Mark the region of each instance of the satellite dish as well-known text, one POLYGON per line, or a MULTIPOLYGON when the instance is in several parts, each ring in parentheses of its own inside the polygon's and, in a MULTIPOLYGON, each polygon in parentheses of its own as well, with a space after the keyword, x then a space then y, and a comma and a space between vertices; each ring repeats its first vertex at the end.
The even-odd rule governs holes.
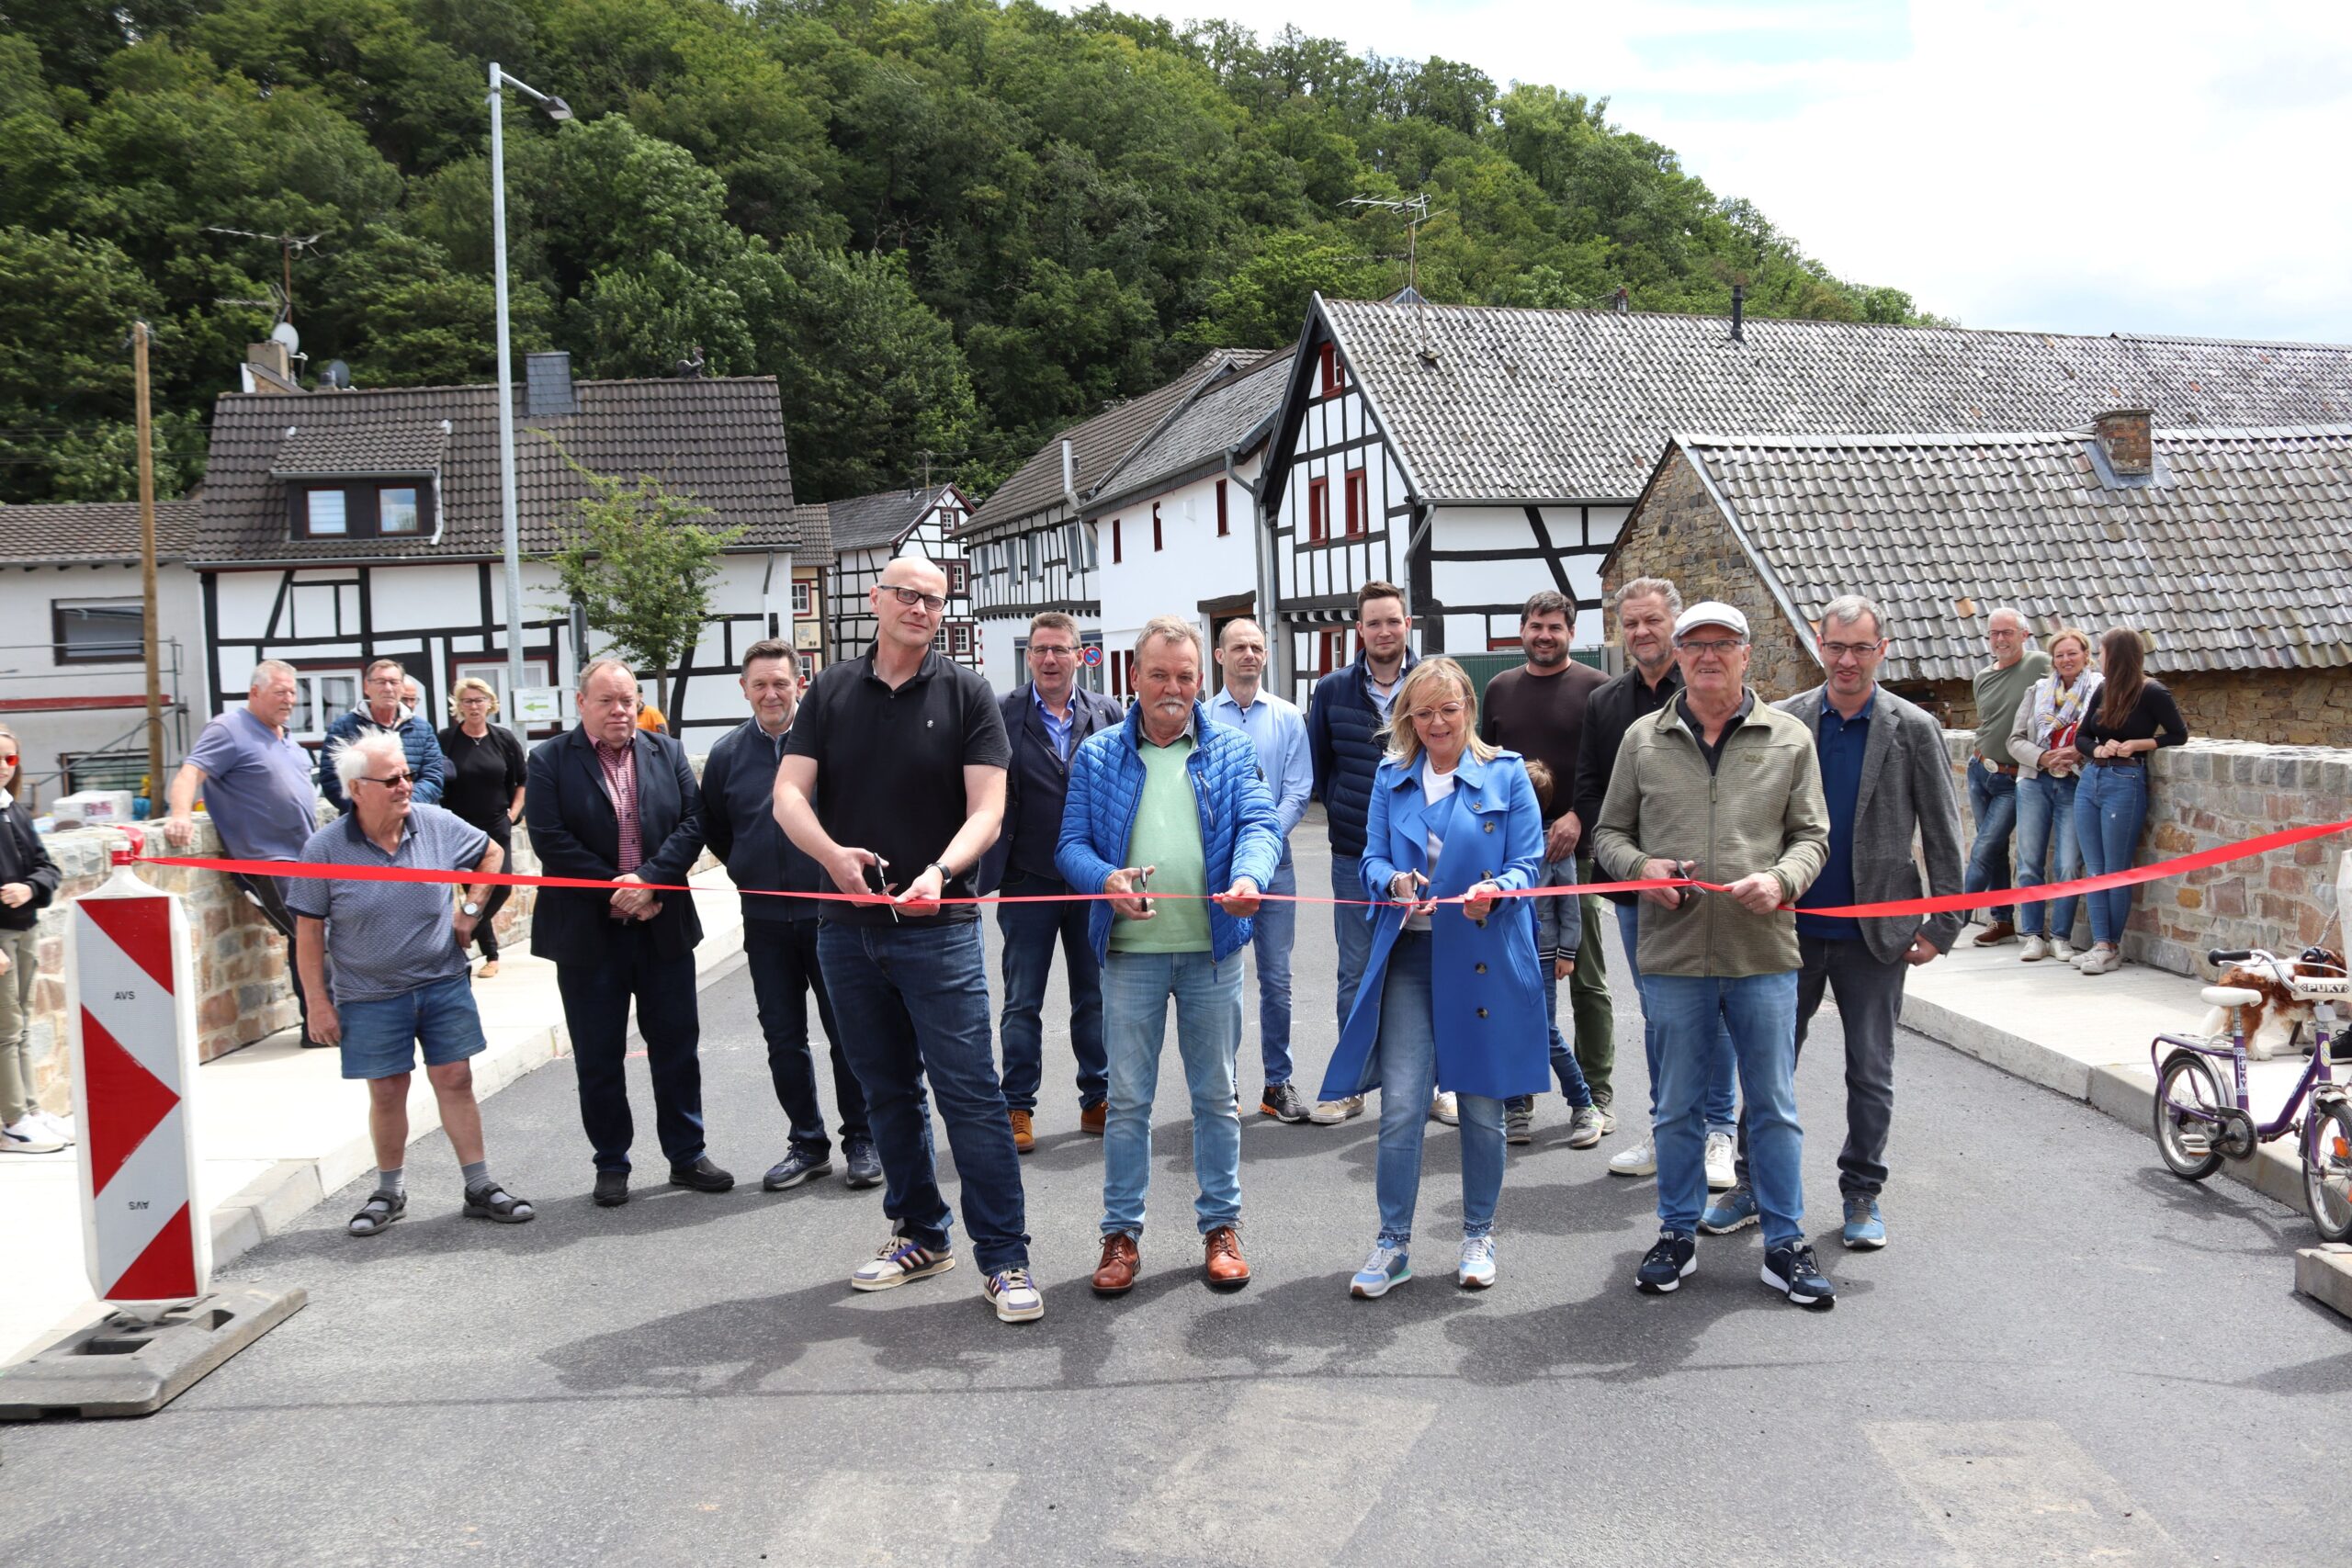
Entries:
POLYGON ((289 356, 299 354, 300 333, 290 321, 281 321, 271 329, 269 335, 270 339, 284 345, 289 356))
POLYGON ((352 384, 351 372, 346 363, 338 358, 330 362, 323 371, 322 378, 327 386, 339 389, 348 389, 352 384))

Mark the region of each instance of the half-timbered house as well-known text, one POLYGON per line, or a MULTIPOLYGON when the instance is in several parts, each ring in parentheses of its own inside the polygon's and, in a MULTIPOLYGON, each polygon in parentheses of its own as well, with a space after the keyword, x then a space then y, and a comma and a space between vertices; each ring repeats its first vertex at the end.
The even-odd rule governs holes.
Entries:
POLYGON ((1704 430, 1728 434, 2064 430, 2118 406, 2156 407, 2174 427, 2328 423, 2352 411, 2352 347, 2132 336, 2091 337, 1838 322, 1429 305, 1409 298, 1380 303, 1312 299, 1272 436, 1264 488, 1274 568, 1270 586, 1283 633, 1275 649, 1301 698, 1316 673, 1350 660, 1353 592, 1363 581, 1384 578, 1408 589, 1423 651, 1477 652, 1515 646, 1520 607, 1532 591, 1555 587, 1578 605, 1574 642, 1589 649, 1602 640, 1600 564, 1672 431, 1704 430))
MULTIPOLYGON (((398 657, 420 681, 429 718, 447 723, 446 693, 459 676, 481 675, 503 694, 507 682, 497 388, 478 387, 227 393, 216 401, 198 537, 190 555, 200 582, 207 712, 241 699, 255 661, 281 658, 302 673, 302 699, 290 728, 298 738, 316 742, 337 714, 356 703, 363 666, 376 657, 398 657)), ((743 717, 736 672, 741 648, 759 637, 791 635, 797 527, 777 384, 773 377, 573 381, 567 355, 530 355, 524 384, 514 389, 526 684, 568 687, 585 657, 604 650, 594 638, 584 648, 553 570, 540 560, 566 538, 589 485, 575 467, 628 479, 648 475, 708 510, 710 525, 742 530, 723 554, 705 637, 672 678, 668 720, 692 750, 743 717)))
POLYGON ((967 551, 954 531, 971 513, 969 503, 956 485, 945 484, 922 490, 885 492, 828 502, 827 511, 834 563, 826 579, 831 615, 833 658, 857 658, 873 644, 878 629, 871 604, 871 591, 890 561, 903 555, 916 555, 938 564, 947 579, 947 603, 937 637, 939 652, 955 661, 979 670, 979 627, 974 620, 967 551))

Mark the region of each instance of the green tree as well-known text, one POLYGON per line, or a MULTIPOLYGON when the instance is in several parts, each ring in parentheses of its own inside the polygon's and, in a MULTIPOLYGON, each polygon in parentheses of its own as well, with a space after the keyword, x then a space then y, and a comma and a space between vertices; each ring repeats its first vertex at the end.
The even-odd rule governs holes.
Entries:
POLYGON ((710 511, 646 474, 630 482, 592 471, 547 437, 570 468, 588 484, 589 493, 578 501, 579 525, 563 535, 565 545, 545 559, 553 567, 569 601, 581 606, 591 629, 603 635, 613 651, 655 681, 657 707, 669 709, 668 675, 692 654, 710 613, 709 584, 718 572, 721 549, 742 535, 741 528, 709 529, 697 521, 710 511))

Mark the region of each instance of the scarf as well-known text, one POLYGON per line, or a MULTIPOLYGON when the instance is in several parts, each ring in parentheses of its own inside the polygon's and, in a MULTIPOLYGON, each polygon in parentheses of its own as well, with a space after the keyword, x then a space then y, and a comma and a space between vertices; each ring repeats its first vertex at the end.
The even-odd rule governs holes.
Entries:
POLYGON ((2034 687, 2031 737, 2038 749, 2048 750, 2073 744, 2079 724, 2087 714, 2102 682, 2099 673, 2087 670, 2079 674, 2071 687, 2062 688, 2054 672, 2040 680, 2034 687))

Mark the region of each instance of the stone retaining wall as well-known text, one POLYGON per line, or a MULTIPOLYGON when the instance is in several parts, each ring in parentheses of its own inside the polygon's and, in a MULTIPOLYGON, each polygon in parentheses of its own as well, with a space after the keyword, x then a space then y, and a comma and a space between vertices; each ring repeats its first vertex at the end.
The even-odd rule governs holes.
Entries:
MULTIPOLYGON (((186 899, 195 962, 199 1060, 211 1060, 297 1023, 297 1012, 288 972, 287 944, 227 875, 205 870, 147 866, 138 874, 150 885, 186 899)), ((46 844, 63 874, 59 895, 41 913, 38 928, 39 969, 28 1022, 35 1094, 43 1106, 61 1114, 69 1109, 71 1067, 65 1004, 64 944, 72 901, 104 882, 111 872, 110 852, 124 835, 117 829, 62 831, 47 836, 46 844)), ((145 837, 148 854, 218 857, 225 853, 206 815, 198 814, 196 836, 185 850, 169 846, 159 825, 141 824, 131 831, 145 837)), ((526 941, 534 889, 516 888, 496 919, 502 946, 526 941)), ((524 828, 514 829, 516 871, 537 870, 524 828)))
MULTIPOLYGON (((2318 942, 2342 951, 2346 945, 2337 917, 2338 870, 2352 837, 2338 837, 2139 886, 2122 946, 2130 959, 2186 975, 2203 973, 2202 953, 2209 948, 2260 947, 2289 954, 2318 942)), ((2177 857, 2285 829, 2352 818, 2352 750, 2241 741, 2196 741, 2159 750, 2152 759, 2149 816, 2140 846, 2139 863, 2177 857)), ((1964 772, 1971 739, 1965 732, 1947 731, 1962 813, 1969 814, 1964 772)), ((2078 916, 2078 931, 2087 933, 2086 918, 2078 916)))

